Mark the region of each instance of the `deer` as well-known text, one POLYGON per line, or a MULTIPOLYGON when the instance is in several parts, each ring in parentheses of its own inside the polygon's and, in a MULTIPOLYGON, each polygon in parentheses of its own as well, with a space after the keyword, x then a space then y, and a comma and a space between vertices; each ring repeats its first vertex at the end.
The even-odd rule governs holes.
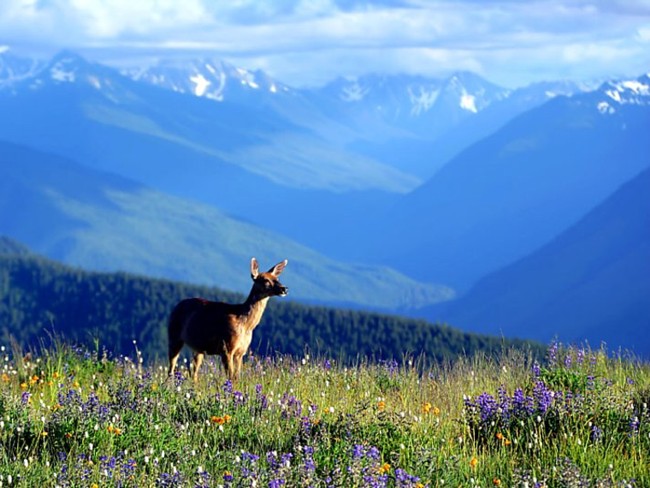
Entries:
POLYGON ((247 299, 241 304, 232 304, 199 298, 187 298, 180 301, 173 309, 169 317, 168 328, 169 377, 173 377, 178 358, 184 345, 189 346, 193 351, 193 367, 192 380, 197 384, 199 370, 205 355, 219 355, 229 380, 238 381, 241 371, 243 357, 247 352, 252 340, 253 332, 261 320, 269 299, 274 296, 285 297, 288 293, 288 288, 281 283, 278 278, 288 264, 288 260, 281 261, 266 272, 260 273, 258 261, 253 257, 250 263, 250 271, 253 284, 247 299))

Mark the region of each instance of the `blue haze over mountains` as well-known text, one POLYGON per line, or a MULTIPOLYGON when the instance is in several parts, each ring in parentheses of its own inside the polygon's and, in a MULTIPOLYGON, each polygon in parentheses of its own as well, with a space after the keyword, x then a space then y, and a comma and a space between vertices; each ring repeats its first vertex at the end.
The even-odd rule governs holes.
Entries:
MULTIPOLYGON (((240 289, 245 287, 247 254, 269 259, 290 258, 296 299, 418 315, 474 330, 547 340, 555 335, 562 340, 632 346, 635 334, 650 323, 650 300, 642 300, 647 284, 648 234, 640 231, 626 239, 608 241, 611 253, 589 253, 601 240, 580 227, 617 229, 616 222, 644 222, 639 207, 648 197, 618 198, 650 165, 650 80, 647 75, 590 86, 551 81, 509 91, 471 73, 460 72, 446 79, 372 75, 354 79, 339 79, 319 89, 295 89, 260 72, 249 72, 220 60, 166 61, 154 66, 120 72, 64 51, 46 62, 16 58, 9 51, 0 54, 0 132, 1 164, 0 231, 55 259, 93 269, 119 269, 240 289), (603 278, 565 280, 587 266, 594 273, 603 268, 603 278), (554 265, 523 266, 542 252, 554 265), (636 251, 625 251, 632 241, 636 251)), ((639 353, 650 354, 650 345, 636 345, 639 353)))

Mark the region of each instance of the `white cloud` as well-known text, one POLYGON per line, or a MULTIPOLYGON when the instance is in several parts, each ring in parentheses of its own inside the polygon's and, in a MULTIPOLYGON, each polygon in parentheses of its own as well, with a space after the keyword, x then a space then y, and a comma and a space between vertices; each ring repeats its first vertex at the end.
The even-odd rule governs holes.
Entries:
POLYGON ((584 72, 588 77, 598 71, 613 70, 618 73, 650 65, 650 54, 646 48, 650 37, 650 0, 466 0, 462 1, 398 0, 280 0, 269 2, 246 0, 3 0, 0 4, 0 42, 37 49, 51 50, 67 47, 98 56, 110 54, 112 60, 119 49, 129 48, 129 54, 177 53, 218 56, 234 60, 249 68, 263 68, 282 80, 288 79, 297 84, 318 82, 340 75, 354 75, 369 71, 406 72, 433 75, 464 69, 476 71, 495 81, 517 83, 584 72))

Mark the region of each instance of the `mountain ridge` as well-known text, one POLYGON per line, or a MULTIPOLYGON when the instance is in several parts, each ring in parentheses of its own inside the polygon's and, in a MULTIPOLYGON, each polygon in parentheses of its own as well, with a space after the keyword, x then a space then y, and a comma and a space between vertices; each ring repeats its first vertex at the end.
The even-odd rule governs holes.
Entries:
POLYGON ((418 283, 386 267, 341 262, 327 257, 276 233, 236 219, 212 207, 198 203, 169 196, 119 176, 95 171, 61 157, 46 154, 12 144, 0 143, 0 190, 0 232, 25 242, 37 251, 55 259, 90 269, 109 271, 121 270, 203 284, 220 285, 230 289, 240 289, 248 284, 247 263, 253 255, 265 262, 289 258, 293 270, 294 296, 307 302, 336 303, 382 309, 414 308, 419 303, 448 298, 454 293, 447 287, 418 283))
POLYGON ((575 224, 533 253, 483 278, 466 294, 447 306, 435 307, 426 315, 447 320, 466 329, 484 333, 502 333, 507 336, 515 335, 525 328, 528 337, 547 342, 555 337, 570 342, 588 341, 595 346, 604 341, 611 347, 628 349, 650 357, 650 341, 646 335, 640 333, 650 321, 650 281, 650 199, 650 167, 627 181, 575 224))

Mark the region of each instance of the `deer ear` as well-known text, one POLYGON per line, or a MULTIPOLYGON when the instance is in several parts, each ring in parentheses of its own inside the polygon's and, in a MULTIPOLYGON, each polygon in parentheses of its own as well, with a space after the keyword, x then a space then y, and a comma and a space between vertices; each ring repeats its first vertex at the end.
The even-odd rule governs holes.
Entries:
POLYGON ((277 277, 281 274, 288 263, 288 260, 285 259, 285 260, 277 264, 268 271, 270 273, 277 277))
POLYGON ((251 260, 250 267, 251 277, 254 281, 255 280, 259 274, 259 266, 257 261, 255 257, 254 256, 251 260))

